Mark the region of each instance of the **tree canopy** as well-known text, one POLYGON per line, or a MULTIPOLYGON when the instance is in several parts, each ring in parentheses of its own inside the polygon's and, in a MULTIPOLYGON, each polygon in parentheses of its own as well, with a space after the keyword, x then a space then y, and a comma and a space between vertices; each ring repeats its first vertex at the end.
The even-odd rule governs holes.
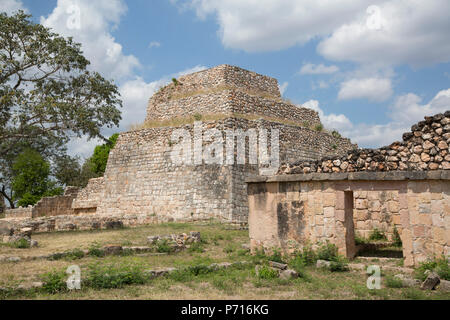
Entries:
POLYGON ((30 20, 31 16, 21 11, 9 17, 6 13, 0 13, 0 192, 9 202, 11 207, 15 207, 11 195, 7 190, 11 190, 12 164, 20 153, 27 148, 34 149, 46 159, 64 158, 67 143, 71 138, 85 136, 89 138, 99 137, 107 141, 101 134, 101 128, 118 126, 121 117, 120 108, 122 104, 117 86, 94 71, 88 70, 89 62, 82 54, 81 45, 74 42, 72 38, 64 38, 45 27, 30 20))
POLYGON ((13 199, 18 201, 18 206, 24 206, 33 205, 44 196, 48 196, 57 195, 62 193, 62 188, 56 186, 56 183, 50 180, 50 164, 37 152, 31 149, 27 149, 18 156, 14 163, 12 168, 14 175, 12 182, 13 199))

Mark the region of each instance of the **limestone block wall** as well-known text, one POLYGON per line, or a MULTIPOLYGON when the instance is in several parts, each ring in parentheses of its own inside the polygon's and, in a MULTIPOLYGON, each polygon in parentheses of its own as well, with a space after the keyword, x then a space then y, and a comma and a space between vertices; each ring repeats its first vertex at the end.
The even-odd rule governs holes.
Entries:
POLYGON ((383 231, 390 241, 393 237, 394 227, 401 231, 399 193, 398 191, 386 190, 388 191, 354 191, 354 223, 356 234, 361 237, 368 238, 373 230, 376 229, 383 231))
POLYGON ((172 83, 162 88, 151 97, 147 111, 147 120, 159 119, 162 114, 158 112, 160 105, 169 101, 180 97, 200 94, 209 93, 226 88, 243 90, 278 98, 280 97, 277 79, 275 79, 236 67, 227 65, 221 65, 216 67, 205 70, 180 77, 177 84, 172 83))
MULTIPOLYGON (((354 240, 355 230, 353 213, 355 212, 354 204, 360 200, 366 200, 360 196, 367 192, 373 199, 378 195, 391 193, 392 197, 387 203, 398 207, 398 218, 392 218, 392 224, 398 224, 400 236, 403 243, 403 254, 406 266, 412 266, 435 256, 450 255, 450 171, 435 171, 423 175, 410 172, 399 173, 351 173, 305 174, 286 176, 261 177, 248 180, 249 210, 249 230, 252 249, 261 248, 281 248, 288 253, 309 243, 315 244, 327 240, 337 245, 341 253, 350 258, 355 257, 356 249, 354 240), (398 194, 398 201, 392 200, 398 194), (356 193, 358 198, 354 198, 356 193)), ((375 200, 382 201, 381 197, 375 200)))
POLYGON ((65 195, 49 197, 45 197, 40 200, 33 206, 29 206, 26 208, 19 208, 6 210, 5 218, 33 218, 46 216, 69 215, 75 214, 72 208, 72 201, 77 197, 79 189, 75 187, 67 187, 64 194, 65 195))
POLYGON ((104 177, 90 179, 86 187, 80 190, 77 196, 73 201, 72 206, 74 213, 79 215, 88 214, 92 214, 96 213, 98 204, 101 202, 105 188, 104 181, 104 177))
MULTIPOLYGON (((166 127, 145 129, 121 134, 115 147, 110 154, 104 178, 91 180, 86 189, 82 190, 72 205, 76 213, 84 213, 95 212, 102 215, 127 214, 147 214, 179 221, 183 220, 216 218, 231 221, 247 221, 248 212, 247 195, 245 178, 258 173, 258 166, 249 164, 248 153, 249 145, 247 140, 246 145, 247 154, 246 165, 224 165, 226 164, 177 165, 172 162, 171 153, 178 141, 172 141, 171 137, 173 130, 183 128, 194 138, 194 124, 188 124, 178 128, 166 127)), ((262 120, 251 120, 236 118, 228 118, 222 120, 201 123, 203 132, 208 129, 216 128, 222 133, 223 141, 226 142, 226 130, 239 129, 245 131, 251 128, 268 130, 270 140, 270 129, 280 130, 280 159, 316 159, 325 155, 343 152, 355 147, 348 139, 336 138, 326 133, 300 127, 262 120)), ((209 145, 210 141, 203 140, 203 147, 209 145)), ((226 151, 224 142, 223 154, 225 158, 226 151)))
POLYGON ((422 121, 412 126, 411 131, 403 134, 403 141, 395 142, 388 146, 377 149, 356 149, 338 157, 326 157, 317 161, 304 161, 301 159, 292 163, 286 163, 280 167, 279 174, 293 174, 315 172, 346 172, 369 171, 413 171, 446 170, 450 170, 450 110, 446 112, 427 117, 422 121))
POLYGON ((21 207, 13 209, 6 209, 5 212, 5 218, 8 219, 15 219, 28 218, 32 218, 32 206, 27 206, 29 207, 21 207))

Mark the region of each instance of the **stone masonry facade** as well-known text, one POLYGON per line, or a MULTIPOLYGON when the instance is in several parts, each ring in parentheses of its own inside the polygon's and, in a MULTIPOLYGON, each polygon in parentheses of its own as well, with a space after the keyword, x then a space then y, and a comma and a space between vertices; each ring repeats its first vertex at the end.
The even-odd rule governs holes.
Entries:
POLYGON ((325 241, 330 241, 338 246, 340 252, 351 258, 356 254, 355 235, 366 237, 376 228, 387 233, 391 240, 394 227, 398 230, 403 244, 403 254, 406 266, 412 266, 428 259, 442 255, 449 257, 450 253, 450 172, 449 168, 450 120, 450 111, 429 117, 411 127, 412 131, 404 134, 402 142, 395 142, 389 146, 375 150, 369 149, 358 149, 338 157, 328 157, 315 161, 299 161, 283 164, 277 175, 270 177, 253 177, 248 179, 249 215, 249 226, 252 249, 261 247, 270 248, 279 247, 286 251, 290 252, 309 243, 314 244, 325 241))

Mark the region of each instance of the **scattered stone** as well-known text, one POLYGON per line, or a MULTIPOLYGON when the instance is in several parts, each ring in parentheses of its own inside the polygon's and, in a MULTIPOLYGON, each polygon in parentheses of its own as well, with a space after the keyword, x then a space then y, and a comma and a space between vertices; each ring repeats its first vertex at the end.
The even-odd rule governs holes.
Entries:
POLYGON ((122 246, 114 245, 106 245, 108 246, 104 246, 103 249, 105 255, 118 255, 122 253, 123 252, 123 248, 122 246))
POLYGON ((272 261, 269 261, 269 265, 274 268, 281 270, 286 270, 288 266, 287 264, 280 263, 272 261))
POLYGON ((9 262, 16 263, 21 261, 21 258, 19 257, 8 257, 6 261, 9 262))
POLYGON ((438 287, 438 290, 445 292, 450 292, 450 281, 446 280, 440 279, 440 283, 438 287))
POLYGON ((299 277, 297 276, 299 276, 297 272, 291 269, 287 269, 280 272, 280 278, 284 280, 289 280, 294 279, 299 277))
POLYGON ((331 262, 324 260, 317 260, 316 264, 316 268, 329 268, 331 266, 331 262))
POLYGON ((420 288, 423 290, 432 290, 440 283, 440 279, 437 273, 433 272, 430 272, 425 280, 422 284, 420 288))
POLYGON ((34 240, 31 240, 30 243, 30 247, 33 248, 38 247, 38 241, 34 240))

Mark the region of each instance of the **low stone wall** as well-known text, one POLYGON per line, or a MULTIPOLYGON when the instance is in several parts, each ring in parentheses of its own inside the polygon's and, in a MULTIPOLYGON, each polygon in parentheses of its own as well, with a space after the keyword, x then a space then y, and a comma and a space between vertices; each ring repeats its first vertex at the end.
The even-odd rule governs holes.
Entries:
MULTIPOLYGON (((383 205, 392 206, 391 211, 390 224, 397 226, 403 245, 404 266, 412 266, 435 256, 450 255, 450 171, 408 172, 390 172, 318 173, 311 174, 281 175, 270 177, 256 177, 248 180, 249 214, 249 227, 252 250, 261 247, 271 248, 278 247, 289 253, 309 242, 313 244, 327 240, 337 245, 341 253, 352 259, 356 253, 354 215, 358 215, 366 206, 365 202, 370 194, 372 201, 378 201, 383 205), (390 196, 383 199, 379 196, 383 193, 390 196)), ((357 218, 356 223, 366 220, 357 218)))
POLYGON ((5 218, 9 219, 28 218, 32 218, 32 214, 33 208, 32 206, 27 206, 29 207, 21 207, 13 209, 9 209, 5 210, 5 218))
POLYGON ((6 210, 5 218, 11 219, 28 218, 34 218, 48 216, 66 215, 70 215, 74 214, 74 210, 72 208, 72 202, 77 196, 79 189, 75 187, 67 187, 65 191, 64 195, 59 196, 47 197, 42 198, 36 205, 25 208, 20 207, 20 208, 6 210))
POLYGON ((422 121, 411 127, 411 132, 404 133, 402 142, 395 142, 388 146, 378 149, 363 149, 351 150, 347 154, 336 157, 326 157, 317 161, 304 161, 300 158, 297 162, 286 163, 280 167, 279 174, 294 174, 316 172, 345 172, 368 171, 409 171, 446 170, 450 170, 450 111, 446 111, 445 113, 427 117, 422 121))
POLYGON ((79 216, 71 215, 48 217, 43 217, 31 219, 6 219, 0 220, 0 226, 16 229, 27 228, 32 228, 34 233, 50 232, 57 231, 86 230, 109 229, 114 229, 121 225, 132 227, 142 225, 168 222, 168 220, 162 220, 153 215, 137 214, 127 214, 123 215, 107 215, 103 216, 97 215, 81 215, 79 216))

